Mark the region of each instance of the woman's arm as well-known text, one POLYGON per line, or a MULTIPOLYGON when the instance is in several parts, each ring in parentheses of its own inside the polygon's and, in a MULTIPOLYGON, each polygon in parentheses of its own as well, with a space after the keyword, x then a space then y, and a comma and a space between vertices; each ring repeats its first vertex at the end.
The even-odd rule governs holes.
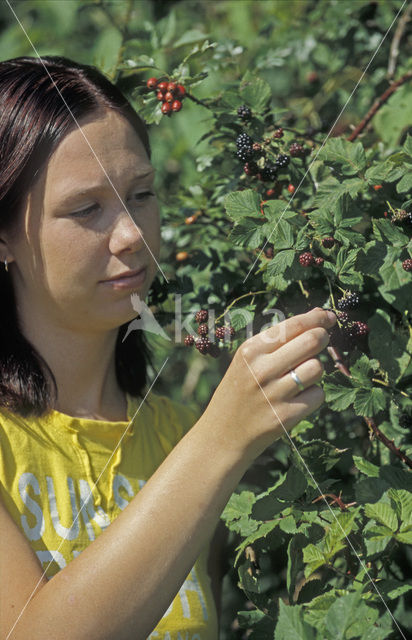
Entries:
POLYGON ((222 591, 222 582, 226 573, 227 563, 226 553, 228 537, 228 530, 222 521, 220 520, 216 528, 210 544, 210 549, 207 568, 211 579, 211 585, 217 611, 218 621, 220 622, 221 611, 222 605, 221 601, 222 591))
MULTIPOLYGON (((203 415, 175 447, 144 486, 110 525, 85 549, 35 594, 14 629, 11 640, 45 640, 145 640, 157 624, 172 601, 200 553, 212 536, 226 503, 246 470, 257 456, 280 436, 321 405, 324 399, 323 391, 315 384, 321 379, 322 369, 314 356, 326 347, 330 337, 322 327, 333 326, 322 309, 318 309, 285 321, 263 332, 273 340, 269 345, 258 333, 241 345, 203 415), (308 388, 300 392, 287 372, 301 363, 303 370, 299 373, 308 388)), ((28 592, 26 569, 30 567, 28 557, 20 558, 7 518, 0 518, 0 559, 1 563, 0 596, 7 623, 19 615, 15 603, 21 603, 21 591, 28 592), (19 562, 16 571, 10 558, 19 562)), ((2 640, 9 636, 3 619, 1 623, 2 640)))

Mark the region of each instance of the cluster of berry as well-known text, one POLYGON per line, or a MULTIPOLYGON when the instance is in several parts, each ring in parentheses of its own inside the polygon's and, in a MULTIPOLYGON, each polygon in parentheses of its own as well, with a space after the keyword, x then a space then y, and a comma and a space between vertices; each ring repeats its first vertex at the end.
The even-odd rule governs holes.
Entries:
MULTIPOLYGON (((307 267, 314 265, 321 266, 324 262, 324 258, 320 256, 317 257, 309 251, 299 254, 299 261, 302 266, 307 267)), ((322 239, 321 243, 324 248, 329 249, 333 247, 337 241, 333 237, 329 236, 322 239)))
POLYGON ((346 351, 350 346, 352 340, 366 336, 369 332, 369 328, 366 322, 355 320, 351 320, 348 312, 358 308, 360 300, 357 293, 346 290, 343 295, 336 303, 338 323, 331 331, 331 345, 339 346, 346 351))
MULTIPOLYGON (((392 209, 391 222, 396 223, 403 223, 412 224, 412 212, 409 212, 403 209, 392 209)), ((386 210, 384 213, 384 217, 388 217, 388 213, 386 210)))
POLYGON ((162 102, 161 110, 164 115, 170 115, 174 112, 180 111, 182 107, 182 101, 186 93, 185 87, 174 82, 160 81, 157 78, 153 77, 147 81, 146 86, 156 92, 157 99, 162 102))
MULTIPOLYGON (((187 346, 195 345, 199 352, 204 355, 208 354, 214 357, 218 357, 220 354, 220 350, 216 342, 210 340, 208 336, 209 330, 208 324, 206 324, 208 320, 208 310, 202 309, 195 314, 195 320, 198 324, 197 332, 199 337, 191 335, 186 336, 184 343, 187 346)), ((215 328, 215 339, 218 341, 223 341, 227 336, 230 340, 235 334, 234 328, 230 326, 223 326, 215 328)))
POLYGON ((275 181, 277 175, 280 170, 288 166, 290 162, 290 156, 283 154, 278 154, 274 162, 271 162, 266 159, 266 152, 260 142, 255 142, 246 132, 242 132, 236 139, 236 144, 237 150, 236 155, 239 160, 245 163, 243 167, 245 173, 249 176, 255 176, 262 181, 275 181), (258 161, 264 159, 264 165, 261 161, 258 165, 258 161))
POLYGON ((412 259, 410 258, 403 260, 402 265, 403 269, 408 272, 412 271, 412 259))

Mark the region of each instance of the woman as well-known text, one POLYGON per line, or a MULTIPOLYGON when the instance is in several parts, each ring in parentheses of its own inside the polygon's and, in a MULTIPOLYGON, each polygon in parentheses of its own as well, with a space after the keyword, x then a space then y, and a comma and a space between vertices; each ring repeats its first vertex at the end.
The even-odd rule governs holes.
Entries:
POLYGON ((319 309, 289 319, 243 342, 202 416, 148 389, 146 375, 148 353, 141 332, 134 332, 122 343, 122 338, 135 313, 129 298, 132 292, 144 298, 157 271, 160 242, 160 220, 153 187, 154 174, 145 126, 121 93, 98 70, 61 57, 23 58, 0 62, 0 256, 5 266, 0 275, 3 309, 0 322, 0 534, 0 638, 111 639, 217 640, 217 614, 207 564, 211 540, 224 507, 245 471, 265 448, 322 404, 325 395, 318 385, 324 369, 316 355, 326 347, 335 316, 319 309), (134 278, 119 280, 119 275, 132 270, 140 273, 134 278))

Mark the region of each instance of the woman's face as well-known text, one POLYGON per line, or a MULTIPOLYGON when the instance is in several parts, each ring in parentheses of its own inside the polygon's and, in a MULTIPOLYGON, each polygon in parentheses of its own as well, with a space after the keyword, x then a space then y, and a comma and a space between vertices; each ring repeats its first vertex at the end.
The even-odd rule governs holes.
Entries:
POLYGON ((137 293, 141 299, 145 298, 156 273, 160 246, 160 223, 158 207, 153 188, 154 171, 138 135, 126 119, 112 110, 106 110, 83 119, 79 123, 85 135, 75 126, 60 143, 28 197, 24 219, 15 237, 8 242, 7 255, 11 254, 13 258, 9 271, 12 277, 19 312, 24 323, 47 318, 70 329, 92 331, 114 329, 137 315, 131 304, 131 293, 137 293), (133 289, 117 289, 104 281, 126 271, 139 269, 147 266, 145 281, 133 289), (101 164, 111 180, 111 185, 102 168, 101 164), (120 201, 125 203, 130 215, 120 201))

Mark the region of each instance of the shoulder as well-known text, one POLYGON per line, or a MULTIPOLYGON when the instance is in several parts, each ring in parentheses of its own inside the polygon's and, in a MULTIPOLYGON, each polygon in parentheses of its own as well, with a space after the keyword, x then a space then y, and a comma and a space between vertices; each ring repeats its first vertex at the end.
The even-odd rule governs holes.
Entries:
POLYGON ((197 421, 201 414, 199 410, 180 401, 172 399, 165 395, 150 392, 146 399, 147 404, 155 413, 154 420, 154 424, 158 434, 169 438, 175 444, 188 432, 197 421))

